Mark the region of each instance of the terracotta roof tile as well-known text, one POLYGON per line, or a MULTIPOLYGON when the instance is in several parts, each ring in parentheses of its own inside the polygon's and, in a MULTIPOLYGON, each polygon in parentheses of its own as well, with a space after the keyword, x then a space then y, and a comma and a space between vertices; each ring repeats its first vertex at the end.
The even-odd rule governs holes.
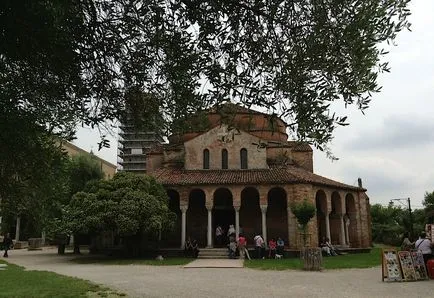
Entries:
POLYGON ((315 174, 298 167, 287 165, 289 166, 266 169, 230 170, 191 170, 167 168, 160 168, 151 174, 161 183, 166 186, 173 185, 213 185, 217 184, 221 185, 234 184, 281 184, 310 183, 316 185, 322 185, 354 190, 360 190, 360 188, 335 181, 315 174))

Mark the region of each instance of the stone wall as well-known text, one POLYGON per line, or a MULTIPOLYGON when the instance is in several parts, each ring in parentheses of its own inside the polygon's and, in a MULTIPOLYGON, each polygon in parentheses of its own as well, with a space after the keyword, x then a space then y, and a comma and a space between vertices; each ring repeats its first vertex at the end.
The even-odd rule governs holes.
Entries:
POLYGON ((195 138, 184 143, 185 149, 185 169, 189 170, 196 169, 203 169, 203 153, 204 149, 208 149, 210 153, 210 169, 222 169, 222 149, 226 149, 228 152, 228 169, 240 169, 240 149, 243 148, 247 149, 248 155, 248 169, 263 169, 268 168, 266 161, 266 149, 258 147, 260 139, 242 131, 228 132, 227 127, 225 126, 219 126, 195 138), (226 143, 222 141, 222 138, 228 135, 226 143))
POLYGON ((313 172, 313 154, 312 152, 300 151, 294 151, 293 153, 292 151, 292 156, 295 163, 299 166, 311 172, 313 172))

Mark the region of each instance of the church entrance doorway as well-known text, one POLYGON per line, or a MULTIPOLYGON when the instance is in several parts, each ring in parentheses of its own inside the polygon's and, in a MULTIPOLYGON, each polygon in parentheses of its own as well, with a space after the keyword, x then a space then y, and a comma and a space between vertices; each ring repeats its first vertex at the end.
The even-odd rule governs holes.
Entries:
POLYGON ((235 211, 233 207, 233 202, 232 193, 227 188, 221 188, 216 190, 214 194, 213 219, 213 225, 214 247, 225 247, 228 243, 228 238, 227 233, 230 225, 235 225, 235 211), (223 233, 222 239, 217 239, 215 233, 218 226, 222 227, 223 233))

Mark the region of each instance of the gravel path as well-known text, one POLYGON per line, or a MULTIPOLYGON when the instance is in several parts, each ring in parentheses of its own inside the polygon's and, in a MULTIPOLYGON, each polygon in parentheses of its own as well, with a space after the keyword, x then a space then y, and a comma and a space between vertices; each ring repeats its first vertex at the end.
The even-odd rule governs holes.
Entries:
POLYGON ((227 269, 211 268, 193 268, 185 269, 180 266, 111 265, 79 264, 68 262, 73 256, 58 256, 55 249, 39 251, 33 251, 19 250, 11 251, 10 258, 6 261, 34 270, 46 270, 70 276, 78 277, 122 291, 130 297, 275 297, 382 297, 434 297, 434 280, 414 282, 392 283, 381 283, 381 267, 366 269, 336 270, 327 270, 322 272, 286 271, 265 271, 242 268, 227 269))

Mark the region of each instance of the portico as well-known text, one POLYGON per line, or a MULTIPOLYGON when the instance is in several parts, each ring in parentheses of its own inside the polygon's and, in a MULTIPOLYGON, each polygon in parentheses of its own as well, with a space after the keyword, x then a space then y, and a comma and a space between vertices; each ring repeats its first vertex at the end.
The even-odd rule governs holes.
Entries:
MULTIPOLYGON (((219 224, 226 232, 230 224, 234 224, 237 238, 242 227, 243 233, 252 246, 254 234, 261 233, 266 242, 270 239, 280 237, 284 240, 287 247, 295 249, 300 246, 299 232, 297 224, 289 206, 294 201, 299 201, 301 197, 288 196, 286 192, 293 193, 296 186, 278 186, 274 185, 257 187, 248 185, 238 186, 227 185, 223 187, 214 187, 206 186, 191 188, 186 187, 176 188, 169 188, 170 209, 180 215, 179 226, 174 229, 178 234, 176 246, 183 248, 187 236, 196 239, 201 247, 213 248, 215 244, 215 229, 219 224)), ((354 203, 354 195, 351 191, 342 193, 324 188, 312 189, 311 201, 315 203, 318 211, 316 220, 311 222, 309 226, 309 231, 315 239, 311 239, 311 246, 319 245, 323 236, 329 238, 333 244, 345 247, 359 247, 361 235, 359 234, 358 221, 360 215, 354 203)))

